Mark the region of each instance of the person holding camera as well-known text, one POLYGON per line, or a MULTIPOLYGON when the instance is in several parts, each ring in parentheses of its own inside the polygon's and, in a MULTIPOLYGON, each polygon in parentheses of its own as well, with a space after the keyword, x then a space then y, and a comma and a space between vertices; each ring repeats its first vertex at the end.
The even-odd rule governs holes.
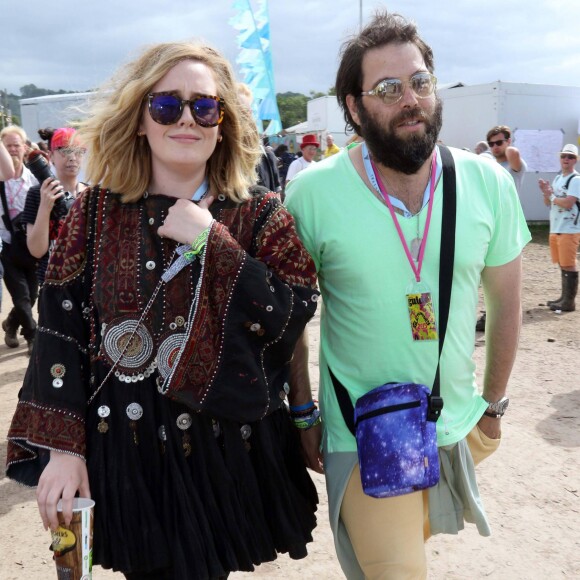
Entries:
POLYGON ((74 128, 60 128, 55 130, 50 139, 50 159, 55 169, 56 176, 52 175, 48 163, 42 153, 38 153, 27 164, 41 184, 30 189, 27 195, 23 216, 23 220, 26 225, 28 249, 33 256, 40 260, 36 273, 39 284, 43 284, 48 263, 49 253, 52 243, 56 240, 61 224, 78 194, 84 190, 86 185, 78 180, 83 157, 86 151, 81 145, 74 128))

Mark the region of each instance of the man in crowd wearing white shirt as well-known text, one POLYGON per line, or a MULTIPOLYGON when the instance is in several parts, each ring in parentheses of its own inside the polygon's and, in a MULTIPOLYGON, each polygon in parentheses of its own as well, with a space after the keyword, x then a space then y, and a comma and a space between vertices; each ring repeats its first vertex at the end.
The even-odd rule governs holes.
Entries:
MULTIPOLYGON (((0 180, 10 179, 14 177, 14 167, 11 156, 0 139, 0 180)), ((2 295, 2 289, 3 267, 0 259, 0 309, 1 311, 2 295)), ((0 236, 0 254, 2 250, 2 239, 0 236)))
POLYGON ((19 346, 17 331, 21 327, 22 333, 28 345, 28 354, 31 354, 36 328, 36 323, 33 317, 32 308, 38 296, 38 284, 35 270, 35 266, 23 267, 15 261, 10 252, 12 237, 9 227, 14 225, 15 218, 23 211, 28 190, 38 182, 24 164, 24 159, 27 151, 26 134, 23 129, 17 126, 10 126, 4 128, 0 133, 0 139, 10 155, 14 166, 14 176, 0 183, 4 190, 9 215, 5 215, 3 204, 0 204, 0 237, 2 238, 3 248, 1 259, 4 270, 4 280, 6 287, 12 298, 13 308, 3 322, 2 327, 5 333, 5 342, 8 347, 15 348, 19 346))

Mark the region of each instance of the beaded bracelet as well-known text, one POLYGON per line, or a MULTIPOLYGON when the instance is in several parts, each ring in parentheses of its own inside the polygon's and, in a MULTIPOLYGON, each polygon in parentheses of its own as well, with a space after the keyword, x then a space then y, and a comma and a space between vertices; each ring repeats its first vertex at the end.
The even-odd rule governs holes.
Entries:
POLYGON ((201 232, 194 240, 191 245, 191 249, 184 253, 185 257, 189 259, 192 259, 200 253, 204 248, 207 242, 208 237, 210 232, 211 226, 201 232))

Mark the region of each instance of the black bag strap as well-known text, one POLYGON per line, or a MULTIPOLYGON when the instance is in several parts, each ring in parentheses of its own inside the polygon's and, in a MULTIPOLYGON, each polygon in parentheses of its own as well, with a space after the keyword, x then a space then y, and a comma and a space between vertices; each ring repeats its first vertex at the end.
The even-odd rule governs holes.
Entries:
POLYGON ((5 189, 5 182, 0 180, 0 196, 2 204, 3 210, 3 221, 7 230, 13 235, 14 231, 11 220, 10 220, 8 207, 5 189))
MULTIPOLYGON (((440 395, 440 361, 445 338, 450 307, 454 264, 456 221, 456 177, 454 160, 450 151, 446 146, 440 145, 439 150, 442 161, 443 195, 439 278, 439 297, 440 303, 439 310, 440 314, 438 360, 434 381, 429 401, 427 420, 432 421, 437 421, 443 408, 443 400, 440 395)), ((329 372, 344 420, 350 432, 355 435, 354 409, 348 392, 328 367, 329 372)))
MULTIPOLYGON (((567 180, 563 188, 566 192, 567 192, 569 185, 573 178, 578 177, 580 176, 580 174, 574 172, 567 180)), ((575 204, 577 208, 578 212, 574 221, 574 225, 577 225, 579 217, 580 217, 580 200, 576 200, 575 204)))
POLYGON ((569 187, 569 185, 573 178, 580 176, 580 174, 573 172, 575 173, 572 173, 565 183, 563 187, 563 189, 567 191, 569 187))

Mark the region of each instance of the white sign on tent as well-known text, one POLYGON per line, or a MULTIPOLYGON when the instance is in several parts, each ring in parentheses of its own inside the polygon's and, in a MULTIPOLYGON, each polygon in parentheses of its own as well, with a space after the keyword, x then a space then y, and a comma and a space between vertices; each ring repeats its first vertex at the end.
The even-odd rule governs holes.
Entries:
POLYGON ((513 145, 518 148, 522 157, 527 162, 527 172, 556 172, 560 171, 559 157, 558 154, 561 150, 563 145, 563 134, 562 130, 527 130, 519 129, 514 131, 513 145))

